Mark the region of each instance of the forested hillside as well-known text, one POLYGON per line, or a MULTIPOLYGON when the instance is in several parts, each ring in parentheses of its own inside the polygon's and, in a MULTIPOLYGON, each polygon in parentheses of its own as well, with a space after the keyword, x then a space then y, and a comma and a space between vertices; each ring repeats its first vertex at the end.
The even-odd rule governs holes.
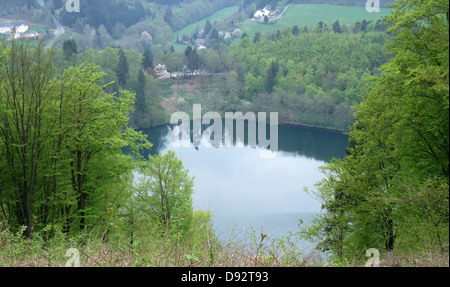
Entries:
POLYGON ((264 34, 257 32, 253 38, 243 34, 242 39, 228 49, 206 50, 190 52, 190 46, 182 53, 167 53, 158 57, 158 61, 165 63, 170 71, 181 71, 184 67, 192 70, 201 69, 211 72, 226 72, 227 76, 219 95, 220 101, 207 101, 178 94, 178 100, 203 104, 207 108, 220 111, 251 111, 274 110, 279 111, 281 123, 294 123, 347 130, 353 121, 352 106, 360 102, 360 96, 365 88, 367 78, 379 74, 379 67, 389 59, 383 48, 388 37, 384 30, 385 26, 363 20, 350 26, 341 25, 336 21, 334 27, 318 26, 313 29, 291 27, 272 33, 264 34))
POLYGON ((16 17, 29 18, 33 15, 33 11, 38 7, 38 5, 36 1, 21 0, 16 0, 18 1, 1 1, 0 4, 0 16, 16 17))
MULTIPOLYGON (((165 0, 104 0, 82 1, 81 13, 66 13, 64 0, 44 0, 44 8, 36 1, 0 1, 1 22, 26 21, 62 31, 52 46, 43 38, 6 40, 0 42, 0 266, 63 266, 67 248, 75 247, 83 252, 85 266, 309 266, 313 265, 360 266, 367 260, 365 251, 374 248, 382 252, 385 266, 448 266, 449 236, 449 5, 446 0, 397 0, 390 16, 382 21, 366 20, 367 14, 357 14, 358 20, 350 24, 334 19, 327 25, 321 18, 312 26, 296 25, 270 30, 271 23, 251 22, 253 34, 244 33, 239 27, 267 4, 278 10, 287 6, 291 1, 165 0), (332 161, 322 168, 324 179, 305 191, 321 202, 322 211, 308 227, 299 220, 299 231, 277 239, 253 232, 249 244, 233 241, 221 242, 215 232, 210 211, 193 210, 194 177, 173 152, 146 157, 151 146, 142 130, 169 123, 170 112, 192 112, 193 104, 202 104, 203 111, 226 112, 278 112, 280 124, 306 125, 349 132, 350 142, 345 159, 332 161), (184 50, 174 49, 172 33, 200 20, 205 21, 176 43, 184 50), (311 254, 304 254, 293 241, 294 237, 310 240, 315 247, 311 254), (207 17, 229 5, 234 14, 211 22, 207 17), (309 260, 315 254, 325 254, 325 262, 309 260), (157 72, 157 64, 164 64, 168 73, 157 72)), ((363 6, 366 1, 298 0, 293 3, 321 3, 363 6)), ((281 181, 274 191, 284 188, 281 181)))
POLYGON ((320 241, 319 247, 340 259, 350 259, 364 248, 376 248, 397 254, 422 256, 427 253, 445 257, 449 250, 449 62, 449 25, 448 2, 444 0, 417 1, 396 1, 394 13, 385 20, 393 26, 389 30, 393 35, 387 46, 388 52, 393 58, 382 67, 382 74, 372 79, 361 104, 356 107, 356 121, 350 134, 351 143, 346 160, 336 161, 324 168, 326 178, 318 184, 319 191, 314 195, 321 200, 324 213, 316 219, 315 225, 304 230, 306 236, 320 241))
MULTIPOLYGON (((245 8, 250 6, 254 5, 259 8, 263 8, 266 5, 270 5, 273 7, 281 7, 290 3, 303 4, 330 4, 350 6, 365 6, 368 0, 294 0, 290 1, 284 0, 269 0, 271 1, 263 0, 244 0, 241 7, 245 8)), ((385 1, 380 1, 380 6, 387 7, 391 5, 395 1, 391 0, 385 1)))
MULTIPOLYGON (((81 51, 88 47, 96 46, 101 49, 118 46, 128 49, 134 49, 142 52, 151 45, 155 52, 163 52, 170 51, 174 43, 171 36, 175 32, 189 25, 209 16, 223 8, 233 6, 239 7, 239 11, 227 16, 218 23, 213 23, 215 30, 223 29, 232 31, 237 28, 236 24, 252 17, 257 10, 269 5, 274 10, 281 10, 290 3, 325 3, 345 5, 358 5, 363 3, 352 1, 345 2, 329 0, 319 1, 266 1, 254 0, 250 1, 200 0, 168 1, 152 1, 148 0, 130 1, 105 0, 91 1, 83 1, 79 13, 68 13, 65 8, 66 0, 54 0, 42 1, 44 7, 39 6, 38 1, 9 1, 0 2, 0 15, 9 19, 25 20, 38 24, 42 24, 49 29, 53 28, 52 14, 67 28, 67 32, 58 44, 61 45, 63 39, 75 38, 81 51)), ((383 8, 388 5, 389 1, 382 1, 383 8)))
POLYGON ((270 109, 275 110, 282 110, 281 116, 283 122, 293 122, 342 129, 346 129, 353 121, 351 106, 360 102, 359 96, 365 87, 365 78, 378 74, 378 69, 387 59, 383 51, 386 36, 384 32, 368 32, 360 31, 349 28, 355 32, 327 31, 319 29, 313 32, 301 31, 297 27, 264 37, 258 34, 252 39, 246 37, 236 46, 230 48, 229 55, 233 64, 233 69, 242 84, 241 96, 247 100, 254 103, 256 110, 270 109))

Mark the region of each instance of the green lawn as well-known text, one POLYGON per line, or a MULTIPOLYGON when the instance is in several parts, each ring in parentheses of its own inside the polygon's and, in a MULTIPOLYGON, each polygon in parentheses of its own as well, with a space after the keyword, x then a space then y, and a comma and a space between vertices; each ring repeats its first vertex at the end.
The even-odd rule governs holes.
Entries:
MULTIPOLYGON (((199 21, 189 25, 182 29, 173 33, 172 41, 175 43, 178 36, 189 35, 194 34, 196 30, 201 30, 204 28, 208 18, 212 24, 217 20, 224 20, 228 17, 238 12, 239 8, 238 6, 231 6, 233 7, 228 7, 220 10, 213 14, 199 21)), ((178 52, 184 51, 185 47, 184 45, 174 44, 175 50, 178 52)))
MULTIPOLYGON (((4 19, 0 19, 0 24, 6 23, 10 23, 15 24, 23 22, 25 23, 29 23, 30 27, 29 25, 29 31, 35 31, 42 35, 45 35, 47 31, 51 29, 52 28, 42 26, 41 24, 34 24, 24 20, 22 21, 16 20, 12 21, 4 19)), ((0 43, 3 43, 10 37, 9 33, 8 35, 0 34, 0 43)))
MULTIPOLYGON (((295 4, 289 7, 285 15, 275 23, 271 24, 266 24, 256 23, 250 19, 237 24, 241 31, 246 33, 252 37, 257 31, 264 33, 298 25, 302 29, 306 26, 313 28, 321 21, 330 26, 337 20, 342 24, 349 25, 356 22, 365 20, 370 21, 376 21, 390 14, 390 8, 381 8, 381 13, 368 13, 364 6, 348 6, 325 4, 295 4)), ((199 21, 189 25, 182 29, 173 33, 172 39, 176 52, 183 52, 186 46, 175 43, 178 36, 191 35, 197 30, 203 29, 208 18, 213 23, 217 20, 223 20, 237 12, 238 12, 239 6, 233 6, 222 9, 211 15, 199 21)))
POLYGON ((35 25, 31 25, 29 29, 31 31, 35 31, 41 34, 45 34, 50 28, 47 28, 43 26, 37 24, 35 25))
POLYGON ((280 29, 297 25, 303 29, 306 25, 310 28, 314 27, 321 21, 330 26, 338 19, 342 26, 343 22, 348 25, 359 21, 368 20, 378 21, 383 16, 389 15, 391 9, 385 8, 381 8, 381 13, 368 13, 364 6, 345 6, 325 4, 296 4, 289 7, 285 15, 274 24, 262 24, 253 22, 249 19, 238 24, 239 28, 244 32, 252 36, 259 31, 263 33, 280 29))

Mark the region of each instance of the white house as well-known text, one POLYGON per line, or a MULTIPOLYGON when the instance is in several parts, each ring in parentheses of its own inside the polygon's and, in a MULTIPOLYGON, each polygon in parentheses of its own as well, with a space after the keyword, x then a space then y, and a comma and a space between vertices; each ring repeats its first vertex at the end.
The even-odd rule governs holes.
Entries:
POLYGON ((18 39, 34 38, 38 38, 39 37, 39 33, 35 31, 28 31, 24 33, 16 32, 10 35, 10 36, 8 39, 8 41, 10 41, 18 39))
POLYGON ((35 31, 28 31, 22 34, 22 38, 37 38, 39 37, 39 33, 35 31))
POLYGON ((7 23, 5 24, 1 24, 0 27, 0 34, 3 34, 12 33, 13 29, 15 29, 15 32, 18 33, 24 33, 29 30, 29 25, 25 23, 17 24, 19 25, 14 25, 7 23))
POLYGON ((256 12, 254 16, 254 19, 260 19, 270 15, 271 11, 269 10, 267 6, 265 7, 263 8, 265 9, 261 9, 256 12))
POLYGON ((160 77, 161 76, 165 76, 163 75, 167 74, 167 69, 166 65, 163 65, 159 64, 159 65, 155 67, 155 69, 156 75, 160 77))
POLYGON ((227 32, 224 37, 225 42, 226 41, 230 41, 231 40, 231 36, 229 32, 227 32))
POLYGON ((7 23, 5 24, 1 24, 0 27, 0 34, 4 34, 9 33, 12 31, 13 26, 11 24, 7 23))
POLYGON ((23 37, 23 33, 15 32, 16 33, 11 33, 11 35, 8 40, 9 41, 17 39, 21 39, 23 37))
POLYGON ((25 33, 29 28, 28 24, 24 23, 22 23, 15 25, 16 31, 16 32, 21 33, 25 33))

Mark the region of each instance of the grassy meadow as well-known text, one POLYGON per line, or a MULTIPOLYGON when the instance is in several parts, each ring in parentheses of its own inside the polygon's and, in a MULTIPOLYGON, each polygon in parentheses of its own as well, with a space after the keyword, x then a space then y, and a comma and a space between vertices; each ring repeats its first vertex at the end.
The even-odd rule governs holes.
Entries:
MULTIPOLYGON (((310 29, 314 27, 321 21, 330 27, 337 19, 342 24, 350 25, 356 22, 360 22, 364 20, 376 22, 383 17, 389 15, 390 8, 381 8, 381 13, 368 13, 364 6, 348 6, 325 4, 294 4, 289 7, 285 15, 280 19, 273 23, 267 24, 258 23, 250 19, 248 19, 235 25, 243 32, 252 37, 257 32, 265 33, 279 30, 297 25, 302 28, 306 26, 310 29)), ((224 20, 228 17, 238 12, 239 6, 232 6, 220 10, 213 14, 199 21, 189 25, 184 28, 173 33, 172 40, 176 52, 181 52, 185 50, 185 45, 176 43, 176 38, 185 35, 191 35, 197 31, 203 29, 208 19, 213 23, 217 20, 224 20)))
POLYGON ((365 20, 370 21, 377 21, 383 17, 389 15, 390 9, 382 8, 380 13, 368 13, 364 7, 360 6, 347 6, 324 4, 296 4, 289 7, 285 15, 275 23, 266 24, 258 23, 249 19, 238 24, 241 31, 246 33, 252 37, 258 31, 264 34, 264 33, 297 25, 302 28, 306 26, 309 28, 314 28, 321 20, 330 27, 337 19, 342 24, 349 25, 356 22, 365 20))
POLYGON ((199 21, 189 25, 184 28, 173 33, 172 39, 176 52, 184 51, 185 47, 184 45, 178 44, 176 42, 177 37, 181 37, 184 35, 192 35, 195 31, 200 30, 204 28, 208 18, 212 24, 213 23, 218 20, 223 20, 237 12, 238 12, 239 8, 238 6, 232 6, 220 10, 209 16, 199 21))

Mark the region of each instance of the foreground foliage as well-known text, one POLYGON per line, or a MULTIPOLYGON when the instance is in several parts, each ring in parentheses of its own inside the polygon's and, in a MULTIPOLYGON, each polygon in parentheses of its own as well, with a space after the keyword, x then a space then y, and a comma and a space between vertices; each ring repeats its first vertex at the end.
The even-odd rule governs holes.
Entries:
POLYGON ((326 179, 319 183, 316 195, 323 203, 324 214, 317 218, 313 227, 304 229, 304 236, 320 241, 319 248, 339 258, 363 257, 366 249, 373 248, 404 255, 412 252, 448 255, 449 249, 449 85, 449 35, 448 2, 441 0, 428 1, 396 1, 394 13, 385 20, 390 23, 393 36, 387 47, 393 59, 384 66, 382 75, 374 79, 368 88, 363 102, 356 109, 357 121, 350 134, 351 142, 347 157, 342 161, 335 161, 324 168, 326 179))

